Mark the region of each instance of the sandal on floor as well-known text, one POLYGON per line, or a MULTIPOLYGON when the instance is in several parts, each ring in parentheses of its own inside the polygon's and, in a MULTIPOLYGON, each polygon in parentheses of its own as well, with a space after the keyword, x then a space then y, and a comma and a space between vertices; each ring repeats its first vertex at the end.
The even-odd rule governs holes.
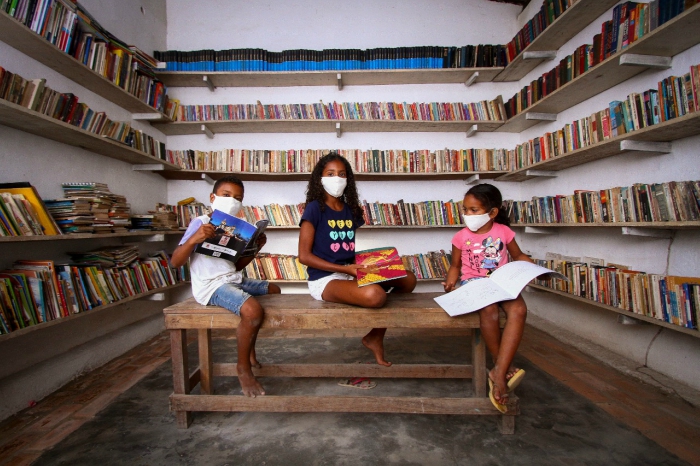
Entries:
MULTIPOLYGON (((489 385, 489 398, 492 403, 497 410, 502 413, 506 413, 508 409, 506 405, 498 402, 495 397, 493 393, 494 388, 495 386, 492 380, 490 378, 488 379, 489 385)), ((501 398, 503 399, 503 395, 502 393, 501 398)))
POLYGON ((526 372, 522 369, 518 369, 518 370, 514 372, 511 378, 507 380, 507 391, 512 392, 521 382, 524 377, 526 372))
POLYGON ((370 381, 370 379, 365 377, 354 377, 356 378, 345 379, 338 382, 338 385, 342 386, 367 390, 376 387, 376 382, 370 381))

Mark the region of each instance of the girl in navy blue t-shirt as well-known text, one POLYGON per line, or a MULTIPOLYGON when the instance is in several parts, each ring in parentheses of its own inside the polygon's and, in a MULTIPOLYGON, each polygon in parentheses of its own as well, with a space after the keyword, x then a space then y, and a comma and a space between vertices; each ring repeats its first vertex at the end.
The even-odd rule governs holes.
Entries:
MULTIPOLYGON (((359 201, 353 173, 347 159, 332 151, 318 161, 312 172, 306 194, 306 207, 301 219, 298 256, 301 263, 307 266, 309 277, 309 289, 312 296, 318 300, 356 305, 363 307, 380 307, 386 302, 386 290, 393 288, 392 292, 408 293, 416 287, 416 276, 409 271, 407 277, 361 287, 357 287, 357 269, 362 267, 355 264, 355 236, 357 228, 364 224, 362 207, 359 201)), ((363 344, 373 352, 378 364, 388 366, 392 364, 384 359, 383 339, 387 328, 373 328, 362 340, 363 344)))

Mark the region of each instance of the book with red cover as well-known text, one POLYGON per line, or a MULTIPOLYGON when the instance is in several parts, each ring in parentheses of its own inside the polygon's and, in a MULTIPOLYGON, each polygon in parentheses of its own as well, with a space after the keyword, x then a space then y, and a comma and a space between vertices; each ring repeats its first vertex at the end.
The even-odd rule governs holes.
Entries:
POLYGON ((406 277, 407 273, 400 256, 395 247, 383 247, 356 252, 355 260, 357 265, 363 265, 364 269, 358 269, 357 274, 357 282, 359 287, 382 282, 399 278, 406 277))

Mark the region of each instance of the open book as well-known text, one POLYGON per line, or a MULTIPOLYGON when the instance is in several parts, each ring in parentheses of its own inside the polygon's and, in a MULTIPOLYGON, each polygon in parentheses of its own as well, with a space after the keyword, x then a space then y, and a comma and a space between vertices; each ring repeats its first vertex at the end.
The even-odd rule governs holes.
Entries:
POLYGON ((194 252, 235 262, 244 257, 254 256, 257 251, 257 240, 269 224, 269 220, 260 220, 254 225, 240 218, 234 217, 218 210, 213 210, 210 222, 215 228, 216 236, 201 243, 195 248, 194 252))
POLYGON ((392 247, 379 248, 361 251, 356 252, 355 263, 364 266, 364 270, 358 269, 357 274, 357 282, 359 287, 404 277, 407 276, 406 270, 396 248, 392 247))
POLYGON ((471 281, 451 292, 433 299, 451 316, 455 316, 477 311, 493 303, 517 298, 524 287, 534 278, 547 273, 552 278, 568 280, 565 276, 559 273, 526 261, 513 261, 499 268, 488 277, 471 281))

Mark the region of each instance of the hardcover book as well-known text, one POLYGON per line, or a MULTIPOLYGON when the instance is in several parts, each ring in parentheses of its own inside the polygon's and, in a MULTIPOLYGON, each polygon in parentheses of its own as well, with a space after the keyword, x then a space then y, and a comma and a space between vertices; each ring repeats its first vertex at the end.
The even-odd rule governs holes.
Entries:
POLYGON ((357 282, 359 287, 382 282, 399 278, 406 277, 407 273, 401 258, 395 247, 385 247, 361 251, 357 252, 355 258, 356 264, 365 266, 357 271, 357 282))
POLYGON ((216 236, 201 243, 195 248, 195 252, 214 257, 225 259, 235 263, 241 258, 253 256, 257 253, 257 239, 264 231, 270 222, 264 219, 252 224, 240 218, 235 217, 215 209, 212 214, 210 222, 215 228, 216 236))

